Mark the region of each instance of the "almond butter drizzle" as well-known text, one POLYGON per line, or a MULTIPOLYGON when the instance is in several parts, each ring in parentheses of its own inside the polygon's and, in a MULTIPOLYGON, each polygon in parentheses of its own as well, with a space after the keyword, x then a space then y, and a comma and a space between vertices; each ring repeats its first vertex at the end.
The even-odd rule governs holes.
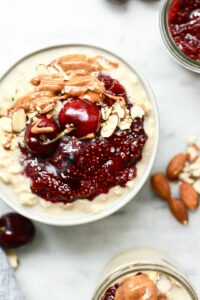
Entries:
POLYGON ((34 124, 32 128, 31 127, 31 132, 34 134, 41 134, 50 133, 54 131, 55 130, 51 127, 38 127, 40 123, 43 120, 35 118, 35 120, 33 124, 34 124))
POLYGON ((132 276, 124 280, 124 281, 118 288, 114 299, 117 300, 157 300, 157 288, 153 281, 149 279, 148 275, 143 274, 139 275, 132 276))
MULTIPOLYGON (((106 93, 104 85, 94 74, 96 72, 105 71, 109 69, 118 67, 118 64, 110 61, 102 56, 88 57, 86 55, 76 54, 72 55, 67 55, 59 58, 53 61, 47 66, 42 65, 46 71, 45 74, 39 75, 31 80, 31 84, 33 85, 33 91, 17 99, 9 110, 10 116, 16 108, 21 107, 27 112, 39 111, 42 113, 47 113, 53 110, 57 101, 63 101, 70 97, 78 97, 86 99, 91 102, 103 102, 105 97, 106 96, 116 100, 121 98, 106 93), (48 68, 56 70, 53 74, 49 71, 48 75, 48 68)), ((124 102, 124 99, 120 100, 124 102)))

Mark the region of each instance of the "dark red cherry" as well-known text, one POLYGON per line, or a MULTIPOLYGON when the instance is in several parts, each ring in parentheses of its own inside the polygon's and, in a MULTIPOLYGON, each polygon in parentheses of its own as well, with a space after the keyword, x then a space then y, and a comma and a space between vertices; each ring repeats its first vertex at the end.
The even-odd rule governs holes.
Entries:
POLYGON ((64 129, 67 125, 73 124, 76 128, 72 133, 74 137, 80 138, 85 136, 91 133, 95 133, 99 131, 101 120, 101 116, 100 109, 95 104, 91 104, 90 102, 77 98, 73 98, 67 102, 61 110, 58 117, 60 127, 64 129))
POLYGON ((0 219, 0 247, 5 248, 3 249, 13 248, 17 248, 26 244, 32 241, 34 237, 35 233, 35 228, 33 223, 28 219, 16 213, 10 213, 3 215, 0 219))
POLYGON ((98 78, 98 79, 104 83, 106 91, 107 91, 114 95, 119 96, 125 97, 126 100, 126 92, 124 87, 120 84, 118 80, 114 79, 108 75, 103 73, 99 73, 98 78))
POLYGON ((34 122, 30 123, 26 129, 25 136, 25 144, 27 149, 32 153, 44 156, 54 151, 58 145, 59 141, 55 141, 51 142, 52 140, 56 138, 60 131, 58 126, 56 122, 54 120, 48 119, 44 116, 40 116, 39 119, 41 120, 37 127, 41 128, 45 127, 49 127, 52 128, 52 132, 43 134, 45 133, 38 134, 32 133, 32 129, 34 125, 34 122))

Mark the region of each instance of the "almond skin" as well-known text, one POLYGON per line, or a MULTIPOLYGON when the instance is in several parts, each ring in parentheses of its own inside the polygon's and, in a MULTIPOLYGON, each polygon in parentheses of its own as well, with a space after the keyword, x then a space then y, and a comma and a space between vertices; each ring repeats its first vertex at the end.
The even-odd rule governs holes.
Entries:
POLYGON ((199 201, 198 194, 192 185, 184 182, 183 181, 180 185, 180 194, 181 198, 185 204, 187 208, 189 208, 191 210, 195 210, 197 209, 199 205, 199 201))
POLYGON ((184 225, 187 225, 188 223, 188 212, 186 207, 184 203, 180 200, 175 198, 171 198, 168 202, 169 207, 171 212, 175 217, 178 221, 184 225))
POLYGON ((177 180, 179 175, 183 169, 186 161, 187 159, 187 155, 183 153, 179 153, 173 158, 172 159, 169 163, 167 169, 167 175, 170 180, 177 180))
POLYGON ((166 201, 167 201, 171 198, 171 194, 170 187, 168 181, 166 177, 163 173, 157 173, 153 175, 152 174, 151 180, 151 184, 152 188, 157 196, 166 201))

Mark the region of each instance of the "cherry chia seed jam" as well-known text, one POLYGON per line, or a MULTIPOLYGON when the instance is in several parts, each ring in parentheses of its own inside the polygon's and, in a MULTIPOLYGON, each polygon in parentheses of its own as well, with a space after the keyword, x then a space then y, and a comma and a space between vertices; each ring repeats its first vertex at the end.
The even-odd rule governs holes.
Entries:
POLYGON ((58 202, 69 203, 81 198, 87 198, 91 200, 96 196, 102 193, 107 193, 109 189, 117 185, 124 186, 127 181, 132 179, 137 176, 136 163, 142 159, 142 150, 147 138, 143 126, 143 118, 137 118, 134 121, 129 132, 117 130, 112 136, 107 139, 98 136, 94 139, 85 141, 76 139, 71 137, 67 137, 63 138, 55 152, 44 159, 36 156, 23 149, 24 158, 23 162, 24 170, 24 174, 32 180, 31 188, 32 192, 49 201, 56 203, 58 202))
POLYGON ((182 52, 193 60, 200 61, 200 0, 172 0, 169 8, 168 15, 169 29, 173 39, 176 45, 182 52))

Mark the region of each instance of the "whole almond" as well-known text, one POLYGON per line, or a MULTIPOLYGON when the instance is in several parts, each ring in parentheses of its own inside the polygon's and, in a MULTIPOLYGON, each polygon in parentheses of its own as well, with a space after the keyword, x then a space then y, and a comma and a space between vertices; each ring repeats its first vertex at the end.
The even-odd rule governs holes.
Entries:
POLYGON ((180 185, 180 195, 183 201, 187 207, 188 208, 191 210, 195 210, 197 209, 199 205, 199 201, 198 194, 192 185, 185 182, 182 182, 180 185))
POLYGON ((179 222, 185 225, 188 224, 188 213, 187 209, 185 205, 180 199, 172 198, 168 201, 169 207, 171 212, 179 222))
POLYGON ((181 154, 177 154, 169 163, 167 169, 167 175, 170 180, 176 180, 183 169, 186 161, 187 159, 187 155, 183 153, 179 153, 181 154))
POLYGON ((157 173, 153 175, 152 174, 151 180, 151 184, 152 188, 156 194, 158 196, 162 199, 168 201, 170 199, 171 195, 170 187, 168 181, 166 177, 163 173, 157 173))

